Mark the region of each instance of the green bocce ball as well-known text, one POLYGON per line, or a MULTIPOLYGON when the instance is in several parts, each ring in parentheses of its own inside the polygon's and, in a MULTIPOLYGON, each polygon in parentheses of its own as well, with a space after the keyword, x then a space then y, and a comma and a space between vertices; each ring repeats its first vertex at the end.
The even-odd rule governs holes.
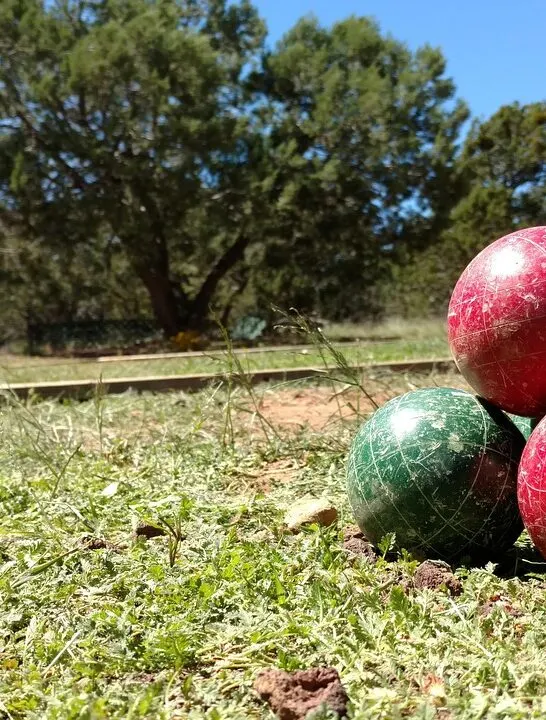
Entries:
POLYGON ((528 440, 532 432, 540 420, 540 418, 531 418, 519 416, 507 413, 510 418, 523 435, 526 441, 528 440))
POLYGON ((516 486, 518 463, 525 444, 525 438, 507 415, 486 401, 462 390, 437 387, 417 390, 391 400, 378 410, 359 430, 350 449, 347 466, 347 483, 350 502, 359 528, 372 543, 378 544, 382 538, 394 532, 397 548, 405 548, 416 556, 451 560, 464 556, 486 559, 500 554, 513 544, 522 530, 516 495, 516 486))

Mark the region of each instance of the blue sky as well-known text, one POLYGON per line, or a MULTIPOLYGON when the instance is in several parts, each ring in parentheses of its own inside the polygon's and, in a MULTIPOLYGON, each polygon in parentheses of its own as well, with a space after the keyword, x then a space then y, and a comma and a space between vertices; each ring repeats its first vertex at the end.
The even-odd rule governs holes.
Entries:
POLYGON ((383 31, 415 48, 427 42, 442 48, 447 60, 447 73, 455 80, 459 93, 468 103, 473 115, 484 118, 496 111, 501 105, 517 100, 523 103, 546 100, 546 0, 453 0, 447 3, 440 0, 254 0, 270 31, 270 41, 274 42, 302 16, 313 12, 323 24, 331 24, 352 14, 373 16, 379 23, 383 31))

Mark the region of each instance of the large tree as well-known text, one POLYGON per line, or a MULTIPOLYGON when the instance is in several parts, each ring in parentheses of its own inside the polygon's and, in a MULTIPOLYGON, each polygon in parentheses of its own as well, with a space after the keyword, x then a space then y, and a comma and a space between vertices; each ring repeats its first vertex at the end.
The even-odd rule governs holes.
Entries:
POLYGON ((155 315, 167 334, 202 323, 219 281, 243 255, 250 239, 241 218, 247 212, 241 178, 225 186, 247 162, 255 134, 247 108, 251 98, 244 80, 257 58, 265 31, 249 2, 233 3, 223 0, 93 0, 3 0, 0 9, 0 181, 4 220, 24 238, 40 239, 63 252, 100 234, 109 233, 123 248, 135 272, 148 290, 155 315), (215 228, 212 222, 191 225, 197 207, 207 217, 224 220, 215 228))
POLYGON ((81 246, 98 247, 96 237, 120 247, 149 294, 151 307, 168 335, 182 328, 202 326, 215 299, 224 301, 224 317, 242 292, 262 309, 272 301, 341 317, 369 314, 383 271, 406 250, 423 247, 440 234, 461 192, 462 180, 455 163, 458 135, 468 110, 457 100, 440 51, 427 46, 415 52, 384 34, 371 20, 354 16, 327 29, 310 17, 299 22, 272 51, 263 52, 263 26, 249 3, 220 0, 5 0, 0 7, 0 110, 3 119, 0 140, 0 198, 7 224, 21 242, 39 242, 56 256, 81 246))
MULTIPOLYGON (((468 136, 460 162, 470 177, 471 193, 468 201, 471 205, 477 202, 477 195, 504 196, 511 220, 509 224, 500 216, 500 222, 490 231, 497 232, 508 232, 511 226, 537 225, 546 223, 546 101, 524 105, 516 103, 502 107, 483 123, 475 121, 468 136)), ((464 206, 457 211, 455 220, 467 220, 474 214, 476 221, 474 227, 485 235, 490 227, 480 225, 480 213, 475 214, 470 206, 465 213, 464 206)), ((486 244, 491 238, 484 237, 482 242, 486 244)))
POLYGON ((312 17, 301 20, 265 58, 262 80, 269 103, 263 110, 270 130, 268 140, 274 171, 271 178, 269 207, 274 211, 273 220, 264 232, 270 241, 263 246, 263 260, 257 282, 263 293, 268 286, 273 299, 279 295, 300 307, 338 317, 369 314, 382 270, 403 247, 425 245, 444 225, 460 193, 455 161, 460 128, 468 113, 464 103, 456 100, 454 83, 445 75, 445 61, 440 51, 429 46, 412 53, 405 45, 383 34, 369 18, 353 17, 325 29, 312 17))

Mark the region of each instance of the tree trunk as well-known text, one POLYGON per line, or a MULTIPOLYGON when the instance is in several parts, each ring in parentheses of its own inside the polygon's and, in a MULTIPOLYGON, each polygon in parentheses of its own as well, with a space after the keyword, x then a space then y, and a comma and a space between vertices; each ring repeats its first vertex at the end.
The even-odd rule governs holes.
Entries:
POLYGON ((201 331, 206 327, 210 305, 219 283, 229 270, 242 259, 249 242, 247 237, 240 235, 217 260, 207 275, 194 299, 190 301, 181 288, 176 288, 170 278, 168 253, 164 236, 159 234, 155 249, 156 253, 147 266, 143 264, 140 257, 134 265, 149 294, 155 317, 167 337, 172 337, 182 330, 194 330, 201 331))
POLYGON ((241 235, 224 253, 217 261, 208 274, 195 298, 191 304, 190 311, 190 317, 193 325, 197 328, 202 327, 204 322, 207 318, 209 307, 219 282, 233 266, 243 258, 246 249, 249 243, 248 239, 245 235, 241 235))
POLYGON ((173 337, 182 329, 181 324, 177 299, 171 283, 168 274, 162 273, 153 268, 140 268, 139 274, 149 294, 154 314, 159 324, 167 337, 173 337))
POLYGON ((236 288, 231 294, 224 308, 220 321, 223 328, 227 327, 229 319, 235 300, 243 293, 247 286, 249 281, 249 276, 248 272, 242 279, 236 288))
POLYGON ((131 236, 124 238, 135 270, 142 281, 148 292, 155 317, 162 330, 167 338, 173 337, 179 332, 185 329, 181 312, 185 299, 178 296, 170 276, 170 261, 166 238, 161 223, 157 219, 152 233, 148 238, 147 252, 143 252, 138 238, 131 236))

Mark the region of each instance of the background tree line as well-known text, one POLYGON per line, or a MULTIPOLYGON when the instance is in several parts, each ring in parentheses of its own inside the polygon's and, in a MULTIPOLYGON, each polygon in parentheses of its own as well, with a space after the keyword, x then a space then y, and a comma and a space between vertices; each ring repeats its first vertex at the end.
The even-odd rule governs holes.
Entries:
POLYGON ((273 49, 267 45, 265 26, 249 1, 202 0, 2 0, 0 14, 0 342, 32 320, 47 321, 153 315, 168 337, 184 329, 206 330, 213 310, 227 323, 248 311, 266 316, 273 302, 334 319, 369 319, 387 313, 412 315, 442 311, 461 269, 474 254, 494 238, 520 226, 546 224, 546 102, 504 106, 484 122, 473 120, 466 134, 469 111, 447 75, 441 50, 426 46, 414 52, 387 35, 369 18, 351 17, 326 29, 311 17, 300 20, 273 49))

